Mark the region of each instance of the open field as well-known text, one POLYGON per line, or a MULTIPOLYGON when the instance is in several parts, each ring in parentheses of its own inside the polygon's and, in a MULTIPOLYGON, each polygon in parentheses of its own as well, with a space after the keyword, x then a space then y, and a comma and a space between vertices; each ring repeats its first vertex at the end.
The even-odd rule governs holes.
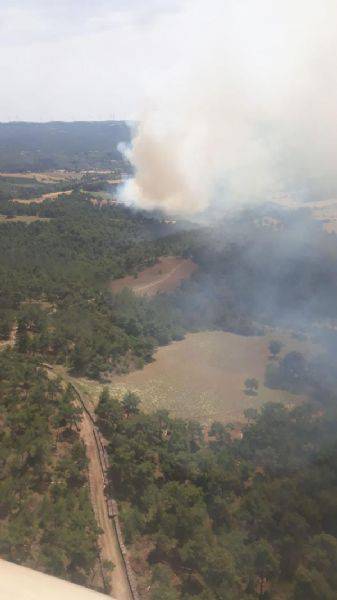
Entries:
POLYGON ((262 337, 247 337, 219 331, 188 334, 184 340, 161 348, 157 351, 154 362, 145 366, 143 370, 133 372, 126 375, 116 376, 112 379, 111 390, 120 394, 124 391, 131 390, 139 394, 143 402, 143 408, 149 411, 165 408, 177 416, 187 418, 194 418, 206 423, 216 419, 226 422, 242 420, 243 412, 248 407, 258 408, 264 403, 270 401, 276 402, 280 401, 289 404, 302 401, 303 397, 290 394, 281 390, 270 390, 263 385, 266 364, 269 360, 268 344, 271 339, 278 339, 284 343, 283 353, 296 349, 308 354, 308 342, 300 342, 287 335, 274 332, 262 337), (249 377, 256 377, 259 381, 259 391, 256 397, 247 396, 244 392, 244 380, 249 377))
POLYGON ((82 170, 78 171, 64 170, 50 170, 52 171, 38 172, 0 172, 0 177, 4 177, 14 179, 18 178, 23 179, 34 179, 39 182, 44 183, 56 183, 62 181, 79 181, 84 177, 90 175, 105 175, 108 177, 107 182, 111 184, 119 184, 123 182, 123 179, 119 178, 114 178, 114 173, 109 170, 82 170))
MULTIPOLYGON (((185 339, 157 349, 154 361, 143 368, 125 375, 113 376, 108 384, 109 390, 120 398, 127 390, 136 392, 142 398, 142 408, 149 413, 158 409, 167 409, 175 416, 200 420, 203 424, 208 424, 214 420, 225 422, 237 422, 243 420, 243 411, 248 407, 259 408, 265 402, 282 402, 288 405, 302 402, 305 397, 280 390, 271 390, 263 385, 266 365, 269 361, 268 345, 271 339, 278 339, 284 344, 281 356, 290 351, 297 350, 308 356, 313 352, 314 346, 309 342, 297 340, 289 334, 275 330, 263 336, 254 336, 248 337, 220 331, 210 331, 188 334, 185 339), (244 380, 249 377, 256 377, 259 381, 259 388, 257 396, 247 396, 244 392, 244 380)), ((87 400, 94 407, 103 388, 101 383, 83 378, 73 378, 76 385, 87 400)), ((54 369, 63 375, 65 368, 58 366, 54 369)))
POLYGON ((160 293, 170 292, 177 288, 183 280, 188 278, 196 271, 197 267, 193 260, 174 257, 163 257, 153 266, 145 269, 139 273, 137 277, 128 276, 114 281, 110 284, 110 288, 113 293, 117 293, 126 287, 132 289, 134 293, 140 295, 153 296, 160 293))
POLYGON ((23 222, 29 224, 38 221, 49 221, 50 219, 46 217, 42 217, 25 215, 21 215, 9 218, 8 219, 6 215, 0 215, 0 224, 3 223, 23 222))
POLYGON ((55 200, 61 195, 67 195, 71 194, 73 190, 68 190, 64 191, 61 191, 46 193, 40 196, 34 198, 26 199, 21 199, 17 198, 13 199, 13 202, 22 204, 41 203, 46 200, 55 200))
POLYGON ((33 172, 0 172, 0 177, 12 178, 35 179, 39 182, 44 183, 54 183, 62 181, 73 180, 78 180, 82 178, 83 174, 82 172, 70 171, 65 171, 61 170, 59 171, 33 172))

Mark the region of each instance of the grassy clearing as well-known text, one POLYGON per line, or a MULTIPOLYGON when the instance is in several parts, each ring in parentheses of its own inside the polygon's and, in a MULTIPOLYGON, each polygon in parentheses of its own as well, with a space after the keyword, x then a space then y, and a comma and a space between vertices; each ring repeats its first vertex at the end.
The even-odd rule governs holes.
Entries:
MULTIPOLYGON (((282 402, 289 405, 303 401, 304 397, 277 390, 268 389, 263 384, 266 364, 270 361, 268 346, 270 339, 279 339, 284 344, 281 356, 290 351, 297 350, 308 355, 313 348, 308 342, 296 340, 289 334, 274 330, 262 337, 247 337, 219 331, 188 334, 184 340, 161 348, 157 351, 154 362, 146 366, 141 370, 132 372, 126 375, 114 376, 108 386, 113 393, 120 397, 128 390, 134 391, 141 397, 144 410, 150 412, 157 409, 168 409, 174 416, 195 419, 207 424, 214 420, 226 422, 242 420, 244 410, 250 407, 259 408, 264 402, 282 402), (259 388, 257 396, 247 396, 244 391, 244 380, 252 376, 259 380, 259 388)), ((103 386, 96 382, 81 378, 74 381, 91 403, 95 406, 103 386)))
POLYGON ((65 191, 49 192, 33 198, 27 199, 23 199, 17 198, 13 199, 13 202, 23 204, 41 203, 45 201, 46 200, 57 200, 59 196, 66 196, 71 194, 73 190, 67 190, 65 191))
POLYGON ((160 408, 166 408, 179 417, 194 418, 206 423, 215 419, 225 421, 241 420, 244 409, 251 407, 257 408, 266 402, 282 402, 288 404, 302 401, 303 397, 293 395, 283 391, 267 389, 263 384, 266 364, 269 360, 268 344, 271 339, 276 338, 284 343, 283 354, 291 350, 298 350, 308 354, 308 344, 294 339, 289 335, 274 332, 262 337, 247 337, 219 331, 188 334, 184 340, 158 350, 155 361, 142 370, 114 378, 111 387, 113 391, 120 393, 128 389, 137 392, 143 400, 144 409, 150 411, 160 408), (257 396, 247 396, 244 391, 244 382, 249 376, 259 379, 259 388, 257 396))
POLYGON ((115 280, 110 284, 110 288, 113 293, 117 293, 126 287, 132 290, 136 295, 153 296, 159 293, 164 293, 173 291, 178 287, 184 279, 188 279, 197 269, 197 265, 190 259, 186 259, 178 257, 168 256, 159 258, 156 264, 143 270, 137 274, 137 277, 127 276, 123 278, 115 280))
POLYGON ((60 171, 33 172, 18 172, 14 173, 4 172, 0 172, 0 177, 5 178, 15 184, 15 180, 27 180, 27 184, 32 179, 38 182, 47 183, 53 183, 68 180, 78 180, 82 178, 84 172, 58 170, 60 171))
POLYGON ((0 215, 0 223, 4 223, 23 222, 29 224, 34 222, 37 221, 49 221, 50 219, 46 217, 31 216, 27 215, 22 215, 9 218, 5 215, 0 215))

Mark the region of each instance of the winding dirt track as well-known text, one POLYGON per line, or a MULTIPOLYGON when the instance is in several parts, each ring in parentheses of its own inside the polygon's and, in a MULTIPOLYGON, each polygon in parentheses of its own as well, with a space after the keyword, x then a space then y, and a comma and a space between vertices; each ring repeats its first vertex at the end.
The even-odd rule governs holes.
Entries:
POLYGON ((89 479, 91 499, 97 522, 103 532, 99 538, 99 542, 101 549, 101 555, 103 560, 109 560, 113 562, 114 568, 110 578, 111 590, 112 596, 118 600, 132 600, 130 589, 126 574, 123 560, 120 551, 113 522, 108 516, 106 502, 104 494, 104 485, 98 452, 94 436, 92 423, 89 416, 84 411, 81 425, 80 432, 82 438, 85 444, 89 461, 89 479))

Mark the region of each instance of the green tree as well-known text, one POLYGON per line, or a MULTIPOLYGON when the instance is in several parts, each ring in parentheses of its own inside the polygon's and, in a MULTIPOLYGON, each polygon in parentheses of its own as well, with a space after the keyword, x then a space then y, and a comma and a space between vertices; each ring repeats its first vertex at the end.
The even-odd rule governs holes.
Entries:
POLYGON ((23 353, 27 352, 29 345, 29 340, 26 323, 21 319, 22 320, 19 320, 17 329, 15 347, 18 352, 23 353))
POLYGON ((254 396, 257 394, 258 386, 259 388, 259 383, 257 379, 255 378, 247 378, 244 383, 245 385, 245 392, 247 395, 254 396))
POLYGON ((277 556, 271 545, 265 540, 261 540, 254 546, 254 565, 255 573, 257 577, 259 586, 259 597, 262 599, 265 588, 265 584, 275 578, 279 573, 279 561, 277 556))
POLYGON ((282 342, 281 342, 277 340, 271 340, 268 347, 271 355, 274 360, 276 357, 280 352, 283 346, 282 342))
POLYGON ((139 406, 141 402, 140 398, 134 393, 132 392, 127 392, 124 396, 121 403, 125 413, 127 417, 130 417, 131 415, 135 415, 139 413, 139 406))

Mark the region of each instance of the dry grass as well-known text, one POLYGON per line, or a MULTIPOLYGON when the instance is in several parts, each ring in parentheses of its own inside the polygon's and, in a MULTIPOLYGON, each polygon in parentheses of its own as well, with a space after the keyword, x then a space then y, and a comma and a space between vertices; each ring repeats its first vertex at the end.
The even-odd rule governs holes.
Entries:
POLYGON ((73 190, 65 190, 67 191, 62 191, 46 193, 40 196, 34 198, 26 199, 18 199, 20 198, 13 199, 13 202, 23 204, 40 203, 44 202, 46 200, 57 200, 57 198, 61 195, 67 195, 71 194, 73 190))
POLYGON ((153 266, 145 269, 139 273, 137 277, 128 276, 121 279, 116 280, 111 283, 110 288, 113 293, 117 293, 126 287, 132 289, 136 294, 140 295, 153 296, 160 293, 164 293, 172 291, 178 287, 184 279, 188 279, 197 268, 197 266, 192 260, 174 257, 163 257, 153 266))
POLYGON ((120 376, 116 376, 112 379, 111 390, 119 395, 128 390, 136 391, 142 399, 144 409, 148 411, 165 408, 180 417, 196 419, 206 423, 216 419, 224 422, 241 420, 245 409, 249 407, 259 408, 265 402, 282 402, 288 405, 303 401, 303 397, 293 395, 283 391, 267 389, 263 384, 266 366, 269 360, 268 343, 273 338, 281 340, 284 344, 283 353, 295 349, 308 354, 308 343, 298 341, 285 334, 274 331, 263 337, 247 337, 225 332, 216 331, 188 334, 184 340, 159 349, 156 354, 154 362, 146 366, 143 370, 120 376), (249 377, 256 377, 259 381, 259 391, 256 397, 247 396, 244 392, 244 380, 249 377))
POLYGON ((16 216, 12 218, 8 219, 5 215, 0 215, 0 223, 4 223, 23 222, 29 224, 38 221, 49 221, 50 219, 46 217, 30 216, 26 215, 16 216))
MULTIPOLYGON (((83 170, 79 171, 52 170, 44 172, 0 172, 0 176, 11 178, 25 178, 29 179, 34 178, 39 182, 50 183, 73 180, 80 181, 85 175, 105 175, 110 176, 109 183, 114 183, 117 181, 113 177, 113 173, 109 170, 83 170)), ((118 179, 118 183, 124 180, 118 179)))
MULTIPOLYGON (((225 332, 217 331, 188 334, 184 340, 158 349, 154 362, 137 371, 124 375, 112 377, 108 387, 113 394, 121 398, 126 391, 131 390, 135 392, 141 397, 143 410, 150 412, 159 409, 166 409, 178 417, 195 419, 207 424, 215 420, 226 422, 240 422, 243 418, 243 411, 248 407, 260 408, 264 402, 281 402, 290 406, 303 401, 304 397, 266 388, 263 384, 266 366, 269 361, 268 343, 272 339, 278 339, 284 343, 282 354, 295 349, 309 356, 314 350, 314 346, 308 342, 296 340, 290 334, 272 329, 267 335, 246 337, 225 332), (244 392, 244 380, 249 377, 256 377, 259 381, 259 388, 257 397, 247 396, 244 392)), ((72 380, 94 408, 97 403, 104 384, 84 378, 77 378, 72 380)), ((55 369, 64 376, 65 370, 60 366, 55 369)))
POLYGON ((82 173, 77 172, 73 171, 49 171, 47 172, 18 172, 14 173, 0 172, 0 176, 10 178, 36 179, 38 182, 49 183, 53 183, 61 181, 73 180, 77 180, 82 177, 82 173))

